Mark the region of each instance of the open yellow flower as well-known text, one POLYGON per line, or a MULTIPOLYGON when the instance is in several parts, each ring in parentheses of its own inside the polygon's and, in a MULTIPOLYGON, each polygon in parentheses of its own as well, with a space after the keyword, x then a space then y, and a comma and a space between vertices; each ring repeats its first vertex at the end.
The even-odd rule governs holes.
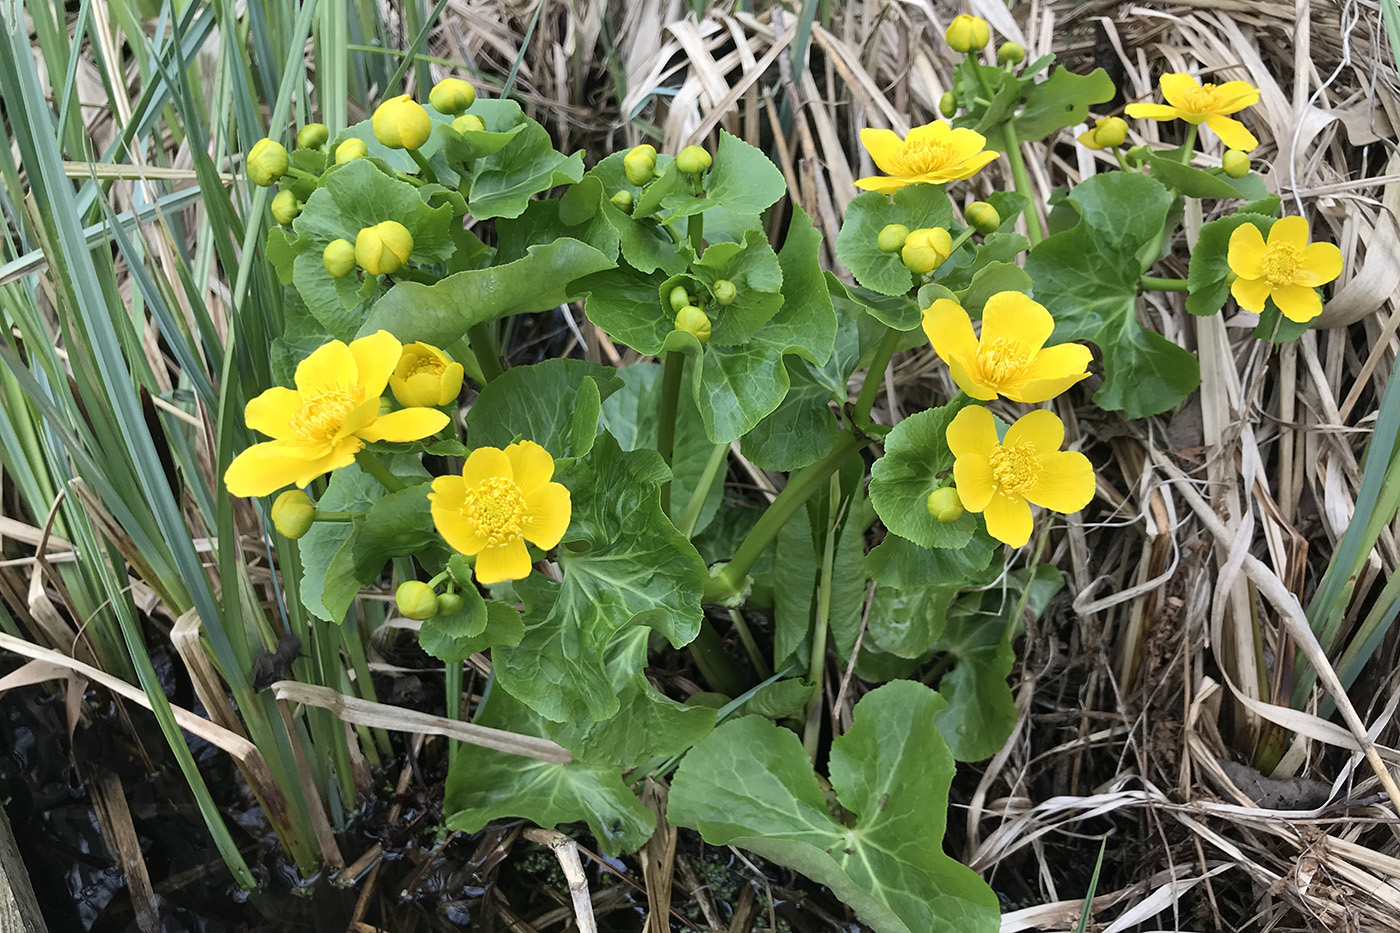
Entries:
POLYGON ((948 364, 954 382, 971 397, 987 402, 1000 395, 1017 402, 1034 403, 1052 399, 1089 375, 1085 368, 1093 355, 1085 345, 1073 343, 1044 347, 1055 326, 1049 311, 1020 292, 1004 291, 990 297, 983 308, 981 339, 974 334, 969 314, 953 299, 939 299, 923 312, 923 328, 936 353, 948 364))
POLYGON ((401 406, 436 407, 446 405, 455 400, 461 391, 464 375, 463 365, 454 361, 438 348, 422 342, 415 342, 404 346, 399 360, 389 382, 392 393, 401 406))
POLYGON ((1213 131, 1228 148, 1250 152, 1260 143, 1239 121, 1226 116, 1258 103, 1260 90, 1244 81, 1232 81, 1219 85, 1208 83, 1203 84, 1189 74, 1173 73, 1161 76, 1159 85, 1167 104, 1139 103, 1127 105, 1126 112, 1130 117, 1166 121, 1180 119, 1194 125, 1203 123, 1213 131))
POLYGON ((263 496, 291 483, 304 488, 313 478, 350 464, 366 442, 382 441, 407 442, 431 436, 447 425, 449 416, 435 409, 416 407, 380 415, 380 397, 402 353, 401 343, 385 330, 349 343, 334 340, 324 344, 299 364, 295 373, 295 389, 274 386, 247 404, 244 418, 249 427, 275 439, 248 447, 233 460, 223 478, 230 493, 236 496, 263 496))
POLYGON ((1061 513, 1077 512, 1089 504, 1096 488, 1092 465, 1081 452, 1060 450, 1065 435, 1062 421, 1049 410, 1034 410, 1012 424, 999 444, 993 415, 985 408, 976 405, 959 411, 947 428, 946 439, 955 459, 953 471, 956 490, 966 510, 983 513, 990 536, 1016 548, 1027 544, 1033 525, 1030 503, 1061 513))
POLYGON ((1336 245, 1328 243, 1309 243, 1309 227, 1302 216, 1289 216, 1276 221, 1270 228, 1267 241, 1252 223, 1241 224, 1231 235, 1227 256, 1228 265, 1237 277, 1231 285, 1231 293, 1243 310, 1257 313, 1264 310, 1266 299, 1271 299, 1285 317, 1299 323, 1309 321, 1322 311, 1322 302, 1314 288, 1339 278, 1343 267, 1343 255, 1336 245))
POLYGON ((476 559, 474 571, 477 581, 484 585, 521 579, 529 575, 532 564, 525 541, 547 550, 559 544, 571 519, 571 500, 567 487, 551 481, 555 461, 543 447, 531 441, 520 441, 503 449, 488 447, 475 449, 467 458, 461 475, 435 478, 429 495, 431 515, 439 532, 452 548, 476 559))
POLYGON ((985 137, 973 130, 965 128, 952 128, 940 120, 912 129, 903 140, 891 130, 868 128, 860 130, 861 141, 878 168, 887 176, 873 176, 854 181, 855 186, 864 189, 890 193, 910 184, 938 184, 969 178, 999 156, 996 151, 985 151, 985 137))

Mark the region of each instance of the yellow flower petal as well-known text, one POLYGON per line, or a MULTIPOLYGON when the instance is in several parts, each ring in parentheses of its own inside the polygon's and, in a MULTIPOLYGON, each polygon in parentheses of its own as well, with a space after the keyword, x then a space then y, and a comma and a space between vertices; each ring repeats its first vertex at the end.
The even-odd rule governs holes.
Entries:
POLYGON ((1164 98, 1169 105, 1180 110, 1190 110, 1194 94, 1199 93, 1201 86, 1200 82, 1190 74, 1184 73, 1169 73, 1161 76, 1159 80, 1159 86, 1164 98))
POLYGON ((1042 349, 1027 368, 1024 382, 1016 388, 1005 388, 1002 393, 1008 398, 1023 403, 1036 403, 1051 400, 1090 375, 1085 369, 1093 356, 1088 347, 1078 343, 1067 343, 1042 349))
POLYGON ((534 491, 548 483, 553 476, 554 460, 545 448, 533 441, 526 440, 507 446, 504 451, 512 466, 513 479, 523 495, 530 496, 534 491))
POLYGON ((319 456, 307 458, 305 446, 276 441, 256 444, 240 453, 229 466, 223 478, 231 495, 242 497, 267 495, 285 486, 293 484, 303 487, 316 477, 349 464, 361 445, 353 438, 348 443, 340 445, 319 456))
POLYGON ((426 408, 408 408, 380 416, 368 425, 357 432, 357 436, 368 441, 404 442, 418 440, 435 434, 449 423, 449 417, 439 410, 426 408))
POLYGON ((501 449, 489 447, 482 447, 472 451, 464 464, 462 475, 467 487, 474 488, 486 480, 499 477, 510 479, 514 478, 512 462, 501 449))
POLYGON ((282 438, 291 433, 290 420, 301 406, 301 395, 294 390, 279 386, 268 389, 249 402, 245 408, 245 421, 248 427, 274 438, 282 438))
POLYGON ((1027 413, 1010 426, 1002 442, 1003 446, 1012 447, 1027 443, 1042 457, 1052 452, 1058 452, 1064 440, 1064 423, 1052 412, 1043 408, 1027 413))
POLYGON ((1270 297, 1283 315, 1293 322, 1304 323, 1311 320, 1321 313, 1322 305, 1320 297, 1313 288, 1300 285, 1286 285, 1273 288, 1270 297))
POLYGON ((958 164, 957 174, 950 176, 949 180, 962 180, 970 177, 995 160, 1000 157, 1000 153, 993 150, 988 150, 965 158, 958 164))
POLYGON ((1241 309, 1258 314, 1264 310, 1265 300, 1269 297, 1271 287, 1268 281, 1262 278, 1254 279, 1247 279, 1242 277, 1237 279, 1230 285, 1230 291, 1241 309))
POLYGON ((956 458, 960 458, 969 455, 975 455, 985 458, 998 443, 994 418, 989 410, 980 406, 968 406, 959 411, 948 425, 945 436, 950 450, 956 458))
POLYGON ((1270 228, 1267 243, 1271 246, 1282 243, 1287 244, 1301 250, 1307 245, 1309 237, 1309 227, 1306 219, 1298 215, 1290 215, 1277 220, 1270 228))
POLYGON ((1233 80, 1218 86, 1215 91, 1219 105, 1218 113, 1229 114, 1253 105, 1257 104, 1260 98, 1261 90, 1245 81, 1233 80))
POLYGON ((976 355, 978 343, 969 315, 957 302, 951 299, 938 299, 922 312, 922 328, 938 356, 946 362, 956 359, 966 359, 976 355))
POLYGON ((989 460, 984 456, 976 454, 966 454, 955 459, 953 474, 955 487, 965 509, 975 512, 983 511, 996 492, 992 469, 989 460))
POLYGON ((522 579, 528 576, 532 568, 531 562, 527 547, 523 540, 517 539, 507 544, 487 547, 481 550, 477 556, 474 571, 477 582, 486 585, 522 579))
POLYGON ((1045 308, 1020 292, 1004 291, 994 295, 987 300, 982 313, 983 325, 981 339, 983 345, 999 340, 1005 340, 1031 355, 1039 351, 1054 330, 1054 319, 1045 308))
POLYGON ((1079 511, 1088 505, 1095 493, 1095 479, 1092 465, 1086 456, 1076 451, 1057 451, 1052 453, 1043 453, 1040 458, 1040 470, 1033 488, 1026 493, 1026 498, 1032 503, 1054 511, 1067 514, 1079 511))
POLYGON ((872 176, 854 181, 853 185, 864 190, 870 190, 890 194, 900 189, 911 182, 907 179, 885 176, 872 176))
POLYGON ((1259 147, 1259 140, 1239 121, 1230 117, 1218 115, 1211 115, 1205 119, 1205 125, 1215 133, 1227 148, 1249 152, 1259 147))
POLYGON ((1343 256, 1341 251, 1335 244, 1321 242, 1311 244, 1304 248, 1300 260, 1300 268, 1297 284, 1313 287, 1328 283, 1338 278, 1343 270, 1343 256))
POLYGON ((863 128, 860 132, 861 143, 870 155, 872 160, 881 171, 887 174, 898 174, 899 166, 897 157, 904 147, 904 141, 892 130, 875 128, 863 128))
MULTIPOLYGON (((927 124, 911 128, 904 142, 926 142, 934 144, 948 144, 956 141, 957 131, 953 130, 950 125, 940 120, 935 120, 927 124)), ((977 138, 974 149, 981 149, 985 143, 985 138, 971 130, 963 131, 973 133, 977 138)))
POLYGON ((528 504, 522 519, 524 537, 542 549, 549 550, 557 545, 568 528, 571 517, 571 498, 568 489, 561 484, 551 482, 533 489, 528 496, 528 504))
POLYGON ((358 383, 358 367, 354 356, 343 341, 333 340, 316 349, 297 366, 294 379, 297 390, 304 396, 319 396, 331 388, 341 390, 358 383))
POLYGON ((1168 121, 1178 119, 1182 114, 1174 107, 1153 103, 1130 103, 1125 109, 1126 114, 1131 118, 1149 119, 1159 121, 1168 121))
POLYGON ((1259 279, 1262 274, 1262 263, 1266 253, 1265 241, 1259 229, 1253 223, 1243 223, 1232 232, 1229 242, 1227 254, 1227 265, 1239 277, 1250 279, 1259 279))
POLYGON ((987 385, 972 375, 967 366, 960 360, 956 358, 948 361, 950 375, 955 383, 960 389, 971 397, 980 401, 991 401, 997 398, 999 394, 999 389, 987 385))
MULTIPOLYGON (((934 141, 945 141, 964 158, 981 157, 986 144, 986 137, 972 129, 963 127, 951 128, 939 120, 929 126, 941 128, 934 131, 932 137, 934 141)), ((993 152, 991 157, 995 158, 997 154, 993 152)))
POLYGON ((380 401, 378 397, 371 397, 354 408, 346 415, 334 437, 336 441, 361 432, 379 417, 380 401))
POLYGON ((1033 521, 1030 507, 1026 500, 1020 496, 1010 497, 998 493, 991 498, 983 512, 988 532, 993 537, 1013 547, 1021 547, 1027 543, 1033 528, 1033 521))
POLYGON ((455 550, 469 556, 474 556, 486 547, 487 542, 461 514, 465 501, 467 485, 461 476, 438 476, 433 482, 428 497, 430 501, 430 510, 435 526, 446 542, 455 550))
POLYGON ((356 339, 349 344, 349 349, 356 361, 358 374, 357 382, 364 388, 366 397, 377 398, 383 394, 390 375, 394 372, 402 353, 402 344, 387 331, 379 330, 375 334, 356 339))
POLYGON ((1097 144, 1094 129, 1090 129, 1080 134, 1076 137, 1077 141, 1081 144, 1092 150, 1101 151, 1104 147, 1097 144))

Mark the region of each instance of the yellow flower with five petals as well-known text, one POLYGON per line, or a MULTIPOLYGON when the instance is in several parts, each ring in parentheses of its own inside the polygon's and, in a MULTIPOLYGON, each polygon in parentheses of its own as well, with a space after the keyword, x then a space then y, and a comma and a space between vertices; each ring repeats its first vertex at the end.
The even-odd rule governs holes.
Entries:
POLYGON ((989 401, 1000 395, 1017 402, 1034 403, 1052 399, 1089 375, 1085 368, 1093 355, 1085 345, 1073 343, 1044 347, 1054 328, 1054 319, 1044 307, 1018 291, 1003 291, 992 296, 983 307, 981 339, 974 334, 969 314, 953 299, 939 299, 923 312, 923 329, 936 353, 948 364, 951 376, 960 389, 978 400, 989 401))
POLYGON ((861 129, 861 141, 876 165, 886 175, 868 177, 855 181, 853 185, 863 189, 891 193, 909 184, 942 184, 950 181, 967 179, 998 157, 999 153, 985 150, 986 139, 974 130, 963 128, 954 129, 942 121, 935 122, 911 129, 906 138, 902 139, 892 130, 869 128, 861 129))
POLYGON ((1232 234, 1228 246, 1227 263, 1236 277, 1231 286, 1231 293, 1243 310, 1258 313, 1264 310, 1266 299, 1271 299, 1285 317, 1299 323, 1309 321, 1322 311, 1322 302, 1315 289, 1339 277, 1343 268, 1343 257, 1339 247, 1330 243, 1309 243, 1309 227, 1302 216, 1290 216, 1278 220, 1270 227, 1267 242, 1257 227, 1250 223, 1241 224, 1232 234))
POLYGON ((572 517, 569 489, 552 481, 555 461, 543 447, 533 441, 520 441, 503 449, 482 446, 468 456, 461 475, 435 478, 429 495, 431 515, 440 534, 457 551, 476 558, 474 570, 476 580, 483 585, 522 579, 532 571, 526 540, 547 551, 560 543, 572 517))
POLYGON ((1062 421, 1049 410, 1034 410, 1016 421, 999 443, 994 418, 986 408, 975 406, 961 409, 946 429, 946 441, 955 458, 953 473, 956 491, 967 511, 983 513, 989 535, 1015 548, 1027 544, 1033 527, 1031 503, 1061 513, 1075 513, 1089 504, 1096 488, 1092 465, 1081 452, 1060 450, 1065 435, 1062 421))
POLYGON ((247 404, 244 418, 249 427, 274 439, 248 447, 233 460, 223 477, 230 494, 237 496, 263 496, 291 483, 304 488, 313 478, 350 464, 367 441, 407 442, 434 435, 449 423, 448 415, 434 409, 415 407, 380 415, 380 398, 403 352, 400 342, 385 330, 349 343, 333 340, 321 346, 299 364, 295 373, 295 389, 274 386, 247 404))
POLYGON ((1248 152, 1258 147, 1259 141, 1241 122, 1226 116, 1258 103, 1261 91, 1247 82, 1237 80, 1218 85, 1200 82, 1188 73, 1163 74, 1158 83, 1167 104, 1139 103, 1127 105, 1126 112, 1130 117, 1166 121, 1180 119, 1194 125, 1203 123, 1213 131, 1228 148, 1248 152))

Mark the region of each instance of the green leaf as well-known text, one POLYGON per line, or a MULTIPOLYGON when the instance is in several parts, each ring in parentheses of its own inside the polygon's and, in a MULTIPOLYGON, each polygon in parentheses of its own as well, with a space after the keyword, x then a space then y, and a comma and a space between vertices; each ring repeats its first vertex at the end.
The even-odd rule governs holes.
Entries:
POLYGON ((409 281, 400 282, 375 304, 358 332, 365 335, 383 328, 405 342, 421 341, 448 347, 462 337, 471 326, 508 315, 552 309, 582 294, 577 280, 614 265, 610 259, 591 246, 569 238, 561 238, 547 245, 529 247, 527 257, 502 265, 464 271, 450 275, 431 286, 409 281))
MULTIPOLYGON (((423 622, 419 630, 419 644, 427 653, 448 663, 459 663, 476 650, 483 650, 476 646, 487 627, 489 619, 487 605, 475 585, 468 585, 459 590, 463 606, 455 613, 440 613, 423 622)), ((510 611, 517 619, 517 627, 519 615, 511 608, 510 611)))
POLYGON ((536 122, 527 118, 523 128, 499 151, 479 161, 473 168, 468 202, 472 216, 477 220, 518 217, 523 213, 534 195, 555 187, 580 181, 584 172, 581 152, 566 156, 555 150, 548 132, 536 122))
MULTIPOLYGON (((1028 241, 1013 230, 1000 230, 987 236, 975 250, 969 251, 967 243, 940 269, 936 283, 956 292, 969 287, 975 275, 990 264, 997 263, 1014 264, 1019 255, 1030 247, 1028 241), (971 257, 969 262, 964 257, 971 257)), ((1015 223, 1014 214, 1009 223, 1015 223)), ((1003 227, 1009 222, 1003 219, 1003 227)))
POLYGON ((902 224, 912 231, 919 228, 948 227, 952 219, 951 207, 942 185, 905 185, 893 194, 893 199, 880 192, 862 192, 850 201, 836 244, 836 255, 861 285, 883 295, 894 296, 904 295, 917 284, 914 276, 903 264, 899 252, 885 253, 878 248, 878 233, 888 224, 902 224))
MULTIPOLYGON (((546 827, 585 819, 604 852, 611 855, 640 848, 650 837, 655 827, 655 815, 640 803, 623 782, 616 764, 575 761, 565 764, 553 764, 484 748, 473 748, 457 757, 447 779, 443 809, 447 829, 474 834, 494 818, 521 817, 546 827)), ((545 738, 545 724, 523 703, 512 696, 499 681, 493 684, 476 720, 479 725, 545 738)))
POLYGON ((724 723, 687 755, 673 780, 667 815, 673 824, 695 827, 710 845, 735 845, 797 870, 829 888, 877 933, 991 933, 999 928, 997 896, 974 873, 943 853, 942 846, 954 761, 933 723, 944 702, 935 692, 915 682, 901 680, 875 689, 856 704, 852 729, 831 741, 830 780, 842 807, 855 817, 851 826, 832 817, 798 736, 755 716, 724 723))
MULTIPOLYGON (((619 235, 603 212, 596 209, 589 218, 569 223, 563 217, 564 199, 533 200, 518 218, 497 220, 496 227, 498 243, 496 264, 512 262, 527 256, 530 247, 547 245, 562 237, 578 240, 596 249, 611 261, 616 261, 619 253, 619 235)), ((586 182, 597 181, 590 176, 581 183, 570 188, 568 194, 585 189, 577 198, 587 197, 586 182)))
POLYGON ((708 572, 696 551, 660 510, 659 486, 669 478, 669 470, 655 451, 623 452, 611 436, 603 434, 588 456, 559 471, 555 478, 571 491, 573 517, 557 557, 563 580, 554 581, 537 572, 514 585, 526 608, 526 633, 518 647, 493 652, 497 675, 503 685, 544 717, 556 721, 609 718, 621 708, 605 661, 612 642, 630 626, 648 626, 665 635, 676 648, 696 637, 702 616, 699 600, 708 572))
POLYGON ((579 456, 589 448, 596 433, 601 400, 623 386, 623 382, 612 368, 573 359, 551 359, 535 364, 513 367, 482 388, 466 417, 467 440, 470 447, 507 447, 517 436, 538 443, 557 458, 579 456), (585 397, 583 386, 587 381, 594 384, 593 393, 585 397), (592 416, 591 431, 588 425, 590 411, 592 416))
POLYGON ((776 681, 760 688, 744 703, 741 709, 743 714, 760 716, 775 720, 801 717, 817 690, 816 685, 803 678, 794 678, 776 681))
POLYGON ((1173 197, 1157 180, 1133 173, 1113 172, 1093 176, 1076 187, 1068 199, 1077 207, 1081 220, 1073 227, 1042 240, 1028 255, 1025 267, 1035 284, 1035 298, 1057 318, 1052 343, 1088 338, 1099 346, 1104 359, 1105 381, 1093 399, 1102 409, 1122 411, 1127 418, 1138 418, 1175 408, 1199 385, 1199 365, 1194 355, 1141 326, 1136 315, 1138 281, 1145 268, 1142 254, 1159 242, 1173 197))
POLYGON ((779 530, 773 549, 773 570, 774 661, 776 670, 793 664, 805 670, 810 651, 813 614, 818 582, 819 562, 811 524, 809 508, 801 508, 779 530))
POLYGON ((1237 199, 1245 198, 1254 199, 1267 197, 1267 189, 1261 177, 1251 172, 1238 179, 1222 174, 1215 174, 1183 164, 1179 159, 1149 151, 1147 158, 1153 176, 1164 185, 1188 197, 1197 198, 1237 199))
MULTIPOLYGON (((626 262, 637 270, 648 275, 660 270, 668 274, 678 273, 686 266, 686 258, 679 253, 677 239, 673 237, 670 228, 661 226, 655 218, 642 215, 635 210, 631 213, 625 212, 610 202, 611 195, 624 190, 635 193, 637 189, 626 180, 623 165, 626 151, 618 151, 604 158, 588 173, 599 180, 603 188, 600 205, 600 215, 613 228, 619 239, 621 250, 626 262)), ((671 157, 659 155, 658 164, 666 163, 671 157)))
MULTIPOLYGON (((1046 81, 1032 84, 1029 88, 1022 87, 1024 103, 1014 120, 1015 131, 1021 144, 1039 140, 1059 130, 1085 121, 1090 107, 1110 100, 1116 95, 1116 88, 1104 69, 1097 68, 1087 75, 1079 75, 1060 66, 1054 70, 1046 81)), ((1005 136, 997 126, 989 126, 986 131, 989 146, 1004 152, 1006 148, 1005 136)))
POLYGON ((780 170, 760 151, 721 129, 712 168, 704 177, 704 194, 697 196, 690 191, 690 177, 679 171, 668 157, 657 158, 657 178, 647 186, 636 202, 636 215, 650 214, 660 208, 664 211, 663 222, 672 225, 683 219, 719 207, 734 215, 756 217, 786 194, 786 182, 780 170))
POLYGON ((1230 294, 1228 255, 1229 240, 1235 230, 1247 223, 1254 224, 1265 237, 1275 221, 1270 215, 1240 212, 1206 223, 1202 226, 1189 260, 1187 310, 1192 314, 1207 315, 1216 313, 1223 307, 1230 294))
POLYGON ((745 457, 763 469, 779 471, 792 471, 816 462, 838 442, 842 434, 841 426, 829 407, 833 400, 833 392, 811 374, 812 364, 800 359, 788 359, 787 366, 790 382, 790 389, 777 409, 763 419, 742 439, 741 446, 745 457))
POLYGON ((386 495, 374 502, 364 519, 357 521, 353 541, 354 575, 365 586, 378 578, 386 562, 392 557, 418 555, 424 565, 446 560, 446 549, 435 528, 429 509, 428 493, 431 483, 421 483, 386 495))
POLYGON ((955 293, 958 303, 971 315, 979 317, 987 300, 994 295, 1004 291, 1029 292, 1033 287, 1031 277, 1020 267, 1008 262, 990 261, 976 271, 967 287, 955 293))
MULTIPOLYGON (((948 609, 959 592, 965 588, 985 583, 985 572, 997 547, 984 533, 972 535, 966 547, 947 549, 923 548, 897 535, 890 535, 866 556, 865 569, 878 583, 868 622, 866 637, 871 648, 909 659, 920 658, 936 644, 948 621, 948 609)), ((839 638, 837 648, 848 655, 855 643, 852 636, 843 649, 839 638)))
POLYGON ((899 423, 886 438, 884 455, 871 468, 870 499, 881 520, 889 530, 923 547, 932 548, 961 548, 967 545, 979 523, 970 511, 951 524, 940 522, 927 511, 927 496, 940 485, 939 475, 951 469, 954 459, 945 438, 948 425, 968 400, 961 394, 948 404, 911 415, 899 423))
POLYGON ((1273 301, 1269 299, 1259 317, 1259 322, 1253 335, 1258 339, 1267 340, 1276 345, 1281 345, 1297 339, 1312 326, 1310 321, 1300 322, 1294 321, 1283 316, 1273 301))
POLYGON ((728 280, 736 286, 737 294, 730 306, 708 303, 706 309, 712 321, 712 333, 708 345, 714 347, 742 345, 777 313, 784 301, 782 270, 777 257, 761 230, 748 230, 742 243, 716 243, 708 246, 699 260, 690 264, 691 272, 712 292, 715 281, 728 280))

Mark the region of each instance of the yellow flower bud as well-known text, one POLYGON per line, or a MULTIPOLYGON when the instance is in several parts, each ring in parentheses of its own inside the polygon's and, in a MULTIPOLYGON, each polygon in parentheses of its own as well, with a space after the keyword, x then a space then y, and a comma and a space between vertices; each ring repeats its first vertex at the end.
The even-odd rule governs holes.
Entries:
POLYGON ((280 534, 289 539, 298 539, 305 535, 314 523, 316 511, 315 504, 306 493, 300 490, 289 490, 284 492, 275 500, 271 509, 271 516, 274 526, 280 534))
POLYGON ((401 224, 395 221, 385 221, 360 230, 355 243, 354 252, 356 262, 370 274, 390 274, 396 271, 408 260, 413 248, 413 240, 409 231, 401 224))
POLYGON ((712 164, 712 158, 706 150, 696 145, 690 145, 681 150, 676 159, 676 165, 679 170, 688 174, 699 174, 709 169, 712 164))
POLYGON ((447 615, 451 615, 461 610, 464 603, 463 597, 456 593, 444 593, 438 596, 438 614, 447 615))
POLYGON ((1002 44, 997 51, 997 58, 999 63, 1013 65, 1018 64, 1024 60, 1026 56, 1026 52, 1022 46, 1016 43, 1008 41, 1002 44))
POLYGON ((304 206, 291 190, 282 189, 273 197, 270 208, 274 217, 279 224, 287 226, 298 216, 304 206))
POLYGON ((711 292, 716 302, 722 306, 729 306, 737 299, 737 288, 732 281, 725 279, 715 280, 711 288, 711 292))
POLYGON ((283 145, 269 138, 263 138, 254 144, 247 157, 245 165, 249 181, 261 187, 268 187, 275 183, 287 172, 289 165, 289 157, 287 151, 283 145))
POLYGON ((618 191, 610 198, 610 202, 616 207, 626 213, 631 215, 634 205, 634 197, 631 191, 623 189, 618 191))
POLYGON ((1124 119, 1117 117, 1110 117, 1098 121, 1093 129, 1080 135, 1079 140, 1090 149, 1099 150, 1114 148, 1121 145, 1125 142, 1129 127, 1124 119))
POLYGON ((1250 171, 1251 165, 1249 155, 1241 150, 1231 149, 1226 151, 1222 159, 1222 164, 1226 175, 1232 178, 1241 178, 1250 171))
POLYGON ((976 201, 969 204, 964 210, 964 216, 967 222, 971 226, 979 233, 985 236, 996 231, 1001 226, 1001 218, 998 211, 990 204, 984 201, 976 201))
POLYGON ((956 521, 964 514, 964 507, 957 491, 952 487, 943 487, 931 492, 927 499, 926 503, 927 511, 941 523, 951 523, 956 521))
POLYGON ((955 93, 952 91, 947 91, 940 97, 939 107, 940 113, 946 118, 952 118, 957 112, 957 102, 955 93))
POLYGON ((296 138, 297 148, 319 149, 327 143, 329 136, 328 128, 324 124, 318 123, 313 123, 303 126, 298 132, 296 138))
POLYGON ((396 602, 399 612, 407 618, 418 621, 423 621, 433 617, 439 612, 439 598, 432 587, 423 581, 409 580, 401 584, 396 591, 396 602))
POLYGON ((678 312, 691 303, 691 297, 684 286, 678 285, 672 288, 668 295, 668 302, 673 312, 678 312))
POLYGON ((982 18, 966 14, 956 16, 944 34, 947 44, 955 51, 966 53, 978 51, 985 47, 990 39, 990 28, 988 23, 982 18))
POLYGON ((330 242, 323 251, 323 264, 328 272, 335 278, 339 278, 347 274, 355 267, 356 261, 355 246, 345 239, 340 238, 330 242))
POLYGON ((473 114, 463 114, 454 119, 451 125, 453 129, 460 133, 465 133, 470 131, 479 132, 485 130, 485 124, 482 118, 473 114))
POLYGON ((648 143, 632 148, 623 159, 624 172, 629 183, 638 186, 643 185, 650 181, 655 172, 656 158, 656 149, 648 143))
POLYGON ((425 343, 417 342, 403 346, 400 358, 389 380, 389 386, 395 399, 405 408, 422 407, 430 408, 446 405, 456 400, 462 388, 464 369, 462 365, 454 361, 438 348, 425 343))
POLYGON ((706 343, 711 336, 711 324, 709 319, 700 308, 691 305, 687 305, 679 310, 674 320, 674 327, 679 330, 685 331, 694 335, 701 344, 706 343))
POLYGON ((372 115, 372 128, 379 142, 389 148, 416 150, 426 143, 431 133, 432 121, 424 108, 406 95, 401 95, 382 102, 372 115))
POLYGON ((901 251, 901 257, 904 264, 910 271, 920 275, 934 271, 951 255, 952 239, 948 231, 940 227, 934 228, 923 228, 912 231, 906 239, 901 251))
POLYGON ((899 224, 889 224, 881 229, 877 237, 877 246, 882 252, 891 253, 899 252, 903 247, 910 232, 906 225, 899 224))
POLYGON ((446 78, 435 85, 430 91, 429 102, 434 109, 443 114, 456 115, 461 114, 471 107, 476 98, 476 92, 472 84, 460 78, 446 78))
POLYGON ((335 164, 343 164, 367 156, 368 152, 367 142, 358 138, 348 138, 339 144, 335 150, 335 164))

